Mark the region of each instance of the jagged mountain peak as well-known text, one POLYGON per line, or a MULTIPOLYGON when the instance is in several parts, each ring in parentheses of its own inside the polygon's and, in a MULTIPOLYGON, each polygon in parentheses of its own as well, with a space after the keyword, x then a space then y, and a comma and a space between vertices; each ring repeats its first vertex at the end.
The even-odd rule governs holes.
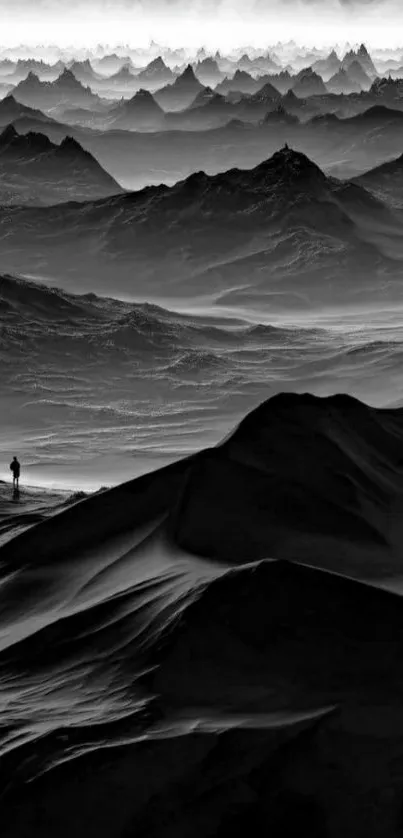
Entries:
POLYGON ((39 132, 18 133, 13 124, 8 124, 0 134, 0 147, 4 149, 11 149, 17 151, 19 155, 26 153, 28 157, 32 157, 32 154, 40 154, 51 150, 57 148, 46 135, 39 132))
POLYGON ((263 102, 265 101, 270 102, 278 100, 282 96, 279 92, 270 82, 266 82, 256 93, 251 96, 251 101, 258 101, 263 102))
POLYGON ((86 155, 91 156, 83 148, 78 141, 74 139, 74 137, 67 135, 62 141, 58 148, 60 152, 64 154, 75 155, 86 155))
POLYGON ((58 78, 55 83, 59 86, 65 86, 78 87, 76 86, 82 87, 81 83, 76 77, 72 71, 66 67, 58 78))
POLYGON ((158 56, 158 57, 151 61, 148 65, 147 69, 151 69, 155 70, 162 69, 167 69, 167 66, 161 56, 158 56))
POLYGON ((1 104, 6 104, 20 108, 22 106, 17 101, 11 92, 7 96, 6 95, 2 101, 1 99, 1 104))
POLYGON ((133 100, 139 101, 141 100, 145 102, 154 102, 154 99, 151 92, 143 88, 140 88, 129 101, 135 101, 133 100))
POLYGON ((225 97, 219 93, 215 92, 211 87, 204 87, 198 94, 190 107, 194 108, 208 104, 214 101, 218 103, 219 102, 226 102, 225 97))
POLYGON ((187 66, 179 78, 182 80, 187 81, 193 81, 197 83, 197 79, 195 75, 194 70, 191 64, 188 64, 187 66))
POLYGON ((329 180, 319 167, 301 152, 295 151, 286 144, 269 158, 250 170, 231 169, 226 172, 211 176, 202 171, 197 172, 173 187, 171 195, 175 193, 183 199, 190 194, 202 196, 209 201, 221 200, 221 196, 228 191, 238 195, 239 202, 244 206, 254 206, 257 200, 261 201, 277 199, 281 201, 283 199, 289 200, 290 194, 299 195, 311 195, 333 187, 333 181, 329 180))
POLYGON ((54 149, 55 145, 51 141, 46 135, 39 132, 31 131, 24 135, 18 135, 21 144, 24 144, 27 149, 28 150, 42 153, 54 149))
POLYGON ((154 112, 158 111, 162 113, 162 109, 156 101, 153 95, 150 91, 141 88, 129 100, 123 100, 122 105, 124 111, 131 111, 138 110, 154 112))
POLYGON ((19 135, 15 128, 12 124, 8 124, 3 130, 0 134, 0 145, 8 144, 14 140, 19 135))
POLYGON ((30 70, 25 80, 25 84, 35 84, 40 83, 40 79, 39 78, 33 70, 30 70))
POLYGON ((284 175, 289 179, 296 179, 313 177, 323 182, 327 180, 326 176, 318 166, 307 156, 301 152, 297 151, 285 144, 284 146, 272 155, 272 157, 260 164, 256 169, 268 170, 280 176, 284 175))

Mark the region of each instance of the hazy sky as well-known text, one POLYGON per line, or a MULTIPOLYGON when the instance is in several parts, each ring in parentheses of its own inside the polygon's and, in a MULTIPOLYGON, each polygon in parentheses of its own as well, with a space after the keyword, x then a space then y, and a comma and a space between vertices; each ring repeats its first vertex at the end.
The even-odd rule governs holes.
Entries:
POLYGON ((399 45, 403 40, 400 30, 403 22, 403 0, 0 0, 0 10, 2 14, 1 40, 6 46, 21 43, 59 43, 62 47, 70 44, 80 46, 102 42, 111 44, 120 42, 144 46, 151 38, 167 45, 195 47, 201 45, 226 49, 246 44, 260 46, 274 43, 278 40, 294 39, 303 44, 323 44, 365 41, 370 45, 383 47, 399 45))

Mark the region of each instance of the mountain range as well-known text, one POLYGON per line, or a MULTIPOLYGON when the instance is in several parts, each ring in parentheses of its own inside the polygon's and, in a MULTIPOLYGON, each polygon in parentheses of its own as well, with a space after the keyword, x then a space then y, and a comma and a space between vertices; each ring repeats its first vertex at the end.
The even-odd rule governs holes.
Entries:
MULTIPOLYGON (((48 46, 0 48, 0 179, 0 792, 1 838, 359 838, 398 838, 403 832, 403 744, 401 740, 403 432, 402 356, 403 338, 403 100, 402 55, 399 49, 304 47, 291 42, 258 49, 186 50, 157 45, 78 48, 48 46), (22 465, 20 489, 12 485, 8 463, 15 454, 22 465)), ((309 5, 320 29, 325 9, 306 0, 284 10, 290 15, 309 5)), ((339 0, 354 27, 359 2, 339 0)), ((72 3, 71 24, 81 40, 81 17, 72 3)), ((366 31, 382 7, 368 2, 366 31)), ((196 14, 211 15, 209 4, 196 2, 196 14)), ((140 40, 137 28, 124 38, 140 40)))
POLYGON ((13 91, 14 98, 21 103, 44 110, 48 110, 67 102, 69 106, 82 107, 94 107, 101 104, 99 98, 93 93, 89 87, 84 87, 70 70, 65 69, 63 73, 53 82, 43 82, 31 71, 26 79, 18 84, 13 91))
POLYGON ((157 102, 164 110, 169 111, 181 110, 189 106, 194 100, 197 95, 204 87, 196 77, 192 66, 188 65, 181 75, 177 77, 175 81, 158 90, 154 95, 157 102))
POLYGON ((142 70, 136 74, 136 80, 140 87, 153 91, 158 89, 175 81, 176 77, 174 73, 165 63, 161 56, 159 56, 153 60, 142 70))
POLYGON ((200 171, 172 187, 159 186, 94 202, 37 209, 11 207, 0 215, 0 255, 5 271, 55 277, 65 289, 107 292, 113 268, 115 294, 154 299, 209 295, 221 303, 265 306, 286 310, 350 303, 364 294, 371 305, 387 295, 394 302, 401 299, 401 219, 388 205, 358 185, 328 177, 304 155, 286 147, 250 171, 232 170, 211 177, 200 171))
POLYGON ((164 127, 164 122, 165 112, 158 104, 149 91, 141 89, 130 99, 123 100, 118 104, 109 110, 106 116, 105 127, 132 131, 137 130, 153 130, 164 127))
POLYGON ((20 135, 11 124, 0 133, 0 205, 13 204, 30 204, 35 205, 64 203, 69 200, 82 201, 119 194, 123 191, 119 184, 103 169, 90 153, 86 151, 71 137, 65 137, 60 145, 54 145, 45 134, 30 132, 20 135))
MULTIPOLYGON (((315 69, 317 62, 294 73, 287 69, 255 75, 240 67, 250 67, 246 60, 233 66, 234 74, 208 87, 202 83, 195 72, 198 62, 187 65, 183 71, 168 67, 160 55, 143 68, 137 68, 129 61, 119 61, 118 74, 107 77, 96 70, 96 61, 87 59, 70 63, 55 81, 40 81, 33 71, 12 90, 13 97, 28 107, 45 112, 65 123, 102 130, 114 127, 124 130, 206 130, 220 126, 234 119, 252 122, 263 120, 272 107, 270 101, 264 112, 264 99, 271 87, 284 97, 282 104, 287 111, 305 121, 318 114, 336 113, 340 117, 350 117, 380 103, 396 109, 403 109, 402 79, 374 77, 370 56, 364 48, 347 53, 346 60, 336 62, 331 52, 327 67, 339 67, 325 82, 315 69), (164 120, 162 111, 181 114, 164 120), (211 99, 210 90, 216 97, 224 96, 225 100, 211 99), (203 111, 195 109, 204 104, 209 106, 203 111), (122 98, 131 103, 126 110, 122 98)), ((209 67, 213 75, 223 74, 217 59, 205 57, 199 61, 200 66, 209 67)), ((7 82, 5 93, 10 90, 7 82)))

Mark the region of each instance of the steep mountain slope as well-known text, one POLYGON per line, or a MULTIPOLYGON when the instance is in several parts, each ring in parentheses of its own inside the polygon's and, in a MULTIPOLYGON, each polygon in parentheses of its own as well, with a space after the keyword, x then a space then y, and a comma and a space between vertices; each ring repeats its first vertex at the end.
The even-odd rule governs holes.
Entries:
POLYGON ((76 60, 70 63, 67 69, 72 72, 78 81, 86 87, 91 87, 97 80, 99 81, 101 77, 96 73, 89 59, 87 59, 82 61, 76 60))
POLYGON ((395 79, 390 76, 386 78, 379 78, 375 79, 368 93, 368 97, 372 102, 374 104, 380 104, 391 107, 397 108, 397 107, 401 108, 403 104, 403 79, 399 78, 395 79))
POLYGON ((238 117, 247 121, 251 121, 258 120, 264 117, 267 112, 275 108, 282 98, 278 90, 271 84, 266 82, 257 92, 249 96, 244 96, 237 104, 237 113, 238 117))
POLYGON ((159 127, 163 127, 165 114, 164 110, 160 107, 151 93, 146 90, 140 89, 133 97, 120 103, 109 111, 106 117, 106 123, 108 128, 134 131, 139 129, 144 130, 154 130, 159 127))
POLYGON ((216 92, 225 95, 231 92, 236 92, 246 94, 252 94, 258 91, 262 84, 260 79, 256 79, 245 71, 242 71, 238 69, 232 78, 226 78, 215 87, 216 92))
POLYGON ((119 98, 122 96, 129 97, 134 95, 138 90, 140 86, 137 76, 131 67, 125 64, 119 71, 111 76, 107 76, 99 75, 96 80, 91 85, 93 91, 102 97, 115 98, 119 98))
POLYGON ((391 199, 398 205, 403 205, 403 154, 396 159, 390 160, 379 166, 366 172, 354 179, 354 182, 370 190, 381 194, 384 198, 391 199))
POLYGON ((195 74, 201 83, 207 86, 217 86, 223 78, 224 74, 220 69, 216 59, 209 57, 207 57, 195 63, 194 68, 195 74))
POLYGON ((210 88, 206 87, 201 90, 189 107, 179 111, 169 112, 165 114, 165 128, 171 130, 205 131, 216 127, 225 125, 232 120, 238 118, 240 109, 238 105, 230 101, 223 95, 218 93, 210 88))
POLYGON ((284 70, 279 73, 275 74, 271 74, 267 76, 267 81, 270 83, 283 95, 287 94, 292 87, 294 82, 294 78, 288 70, 284 70))
POLYGON ((362 89, 359 83, 353 80, 346 69, 340 68, 326 83, 327 90, 332 93, 339 94, 343 94, 347 95, 353 93, 359 93, 362 89))
POLYGON ((377 72, 372 58, 365 45, 366 44, 362 44, 357 51, 353 50, 347 52, 342 61, 342 66, 348 70, 350 66, 356 62, 358 62, 366 74, 371 78, 375 78, 377 72))
POLYGON ((337 74, 341 67, 341 61, 338 57, 336 52, 333 49, 325 59, 319 59, 312 64, 312 69, 322 77, 325 82, 329 81, 330 78, 337 74))
POLYGON ((0 101, 0 128, 4 127, 18 119, 30 119, 44 123, 52 123, 51 118, 46 115, 40 110, 32 108, 22 104, 16 100, 14 96, 10 94, 0 101))
POLYGON ((212 177, 200 172, 170 188, 162 186, 77 207, 71 204, 48 210, 11 209, 0 215, 0 255, 6 271, 34 273, 46 263, 46 273, 73 288, 106 290, 113 269, 115 293, 180 296, 215 293, 235 302, 270 301, 270 305, 304 307, 308 305, 338 304, 368 294, 368 301, 401 296, 399 243, 401 234, 401 221, 362 188, 330 179, 304 155, 286 148, 250 171, 232 170, 212 177))
POLYGON ((133 69, 132 63, 127 56, 121 56, 114 53, 109 53, 100 58, 94 58, 92 63, 96 70, 98 72, 104 75, 105 77, 110 76, 120 71, 121 67, 128 66, 133 69))
POLYGON ((34 73, 30 72, 26 80, 17 85, 13 92, 15 99, 23 104, 44 110, 48 110, 65 103, 70 107, 93 107, 100 104, 100 100, 88 87, 84 87, 70 70, 65 69, 61 76, 55 82, 41 82, 34 73))
POLYGON ((371 78, 368 74, 364 69, 361 63, 357 59, 349 64, 347 69, 348 75, 352 81, 359 85, 361 90, 369 90, 372 83, 371 78))
POLYGON ((171 69, 166 65, 163 59, 159 56, 148 64, 141 72, 137 74, 137 80, 139 87, 147 90, 154 91, 162 87, 175 81, 175 75, 171 69))
POLYGON ((167 111, 181 110, 189 106, 204 87, 196 77, 192 66, 188 65, 184 71, 173 83, 166 86, 155 92, 155 99, 162 108, 167 111))
POLYGON ((123 191, 119 184, 105 171, 90 153, 86 151, 71 137, 67 137, 58 145, 53 144, 46 135, 31 132, 21 135, 10 124, 0 135, 0 204, 47 204, 64 203, 67 199, 84 201, 117 194, 123 191))
POLYGON ((321 76, 313 71, 312 68, 305 68, 297 75, 292 86, 293 93, 300 98, 315 96, 327 93, 325 85, 321 76))

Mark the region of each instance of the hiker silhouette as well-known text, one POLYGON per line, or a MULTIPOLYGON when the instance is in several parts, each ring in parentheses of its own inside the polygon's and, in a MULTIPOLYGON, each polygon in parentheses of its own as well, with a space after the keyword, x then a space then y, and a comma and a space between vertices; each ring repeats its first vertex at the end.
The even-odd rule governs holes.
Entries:
POLYGON ((13 485, 14 493, 17 494, 19 493, 19 482, 21 467, 19 462, 16 456, 14 456, 12 461, 10 465, 10 469, 13 475, 13 485))

